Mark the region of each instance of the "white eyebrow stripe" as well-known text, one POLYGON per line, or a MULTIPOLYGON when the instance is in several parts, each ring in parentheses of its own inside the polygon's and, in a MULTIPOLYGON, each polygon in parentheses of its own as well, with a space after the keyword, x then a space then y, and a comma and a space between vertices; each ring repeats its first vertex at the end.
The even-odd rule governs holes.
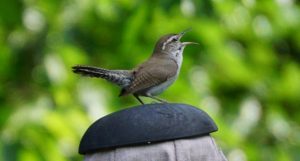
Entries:
POLYGON ((163 44, 162 50, 164 50, 166 45, 170 42, 173 40, 171 39, 178 37, 175 35, 171 37, 164 43, 163 44))

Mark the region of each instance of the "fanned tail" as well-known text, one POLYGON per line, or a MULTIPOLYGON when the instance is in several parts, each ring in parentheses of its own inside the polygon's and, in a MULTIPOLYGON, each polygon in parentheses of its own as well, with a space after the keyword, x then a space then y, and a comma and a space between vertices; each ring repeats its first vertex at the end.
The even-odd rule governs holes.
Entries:
POLYGON ((118 85, 123 88, 128 86, 131 84, 132 80, 132 74, 131 70, 110 70, 96 67, 88 66, 77 65, 72 67, 74 73, 79 74, 83 76, 93 77, 102 78, 108 81, 118 85))

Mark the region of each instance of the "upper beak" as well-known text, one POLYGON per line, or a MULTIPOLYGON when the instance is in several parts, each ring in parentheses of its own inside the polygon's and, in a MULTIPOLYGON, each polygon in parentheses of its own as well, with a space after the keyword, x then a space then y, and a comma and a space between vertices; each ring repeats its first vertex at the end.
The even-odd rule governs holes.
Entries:
MULTIPOLYGON (((192 28, 187 28, 189 29, 186 29, 178 34, 179 35, 179 39, 181 39, 183 35, 184 35, 188 32, 192 30, 192 28)), ((194 42, 182 42, 181 44, 184 46, 192 44, 197 44, 198 46, 198 43, 194 42)))
POLYGON ((188 32, 192 30, 192 28, 187 28, 189 29, 186 29, 178 34, 179 35, 179 39, 183 37, 182 36, 186 34, 188 32))

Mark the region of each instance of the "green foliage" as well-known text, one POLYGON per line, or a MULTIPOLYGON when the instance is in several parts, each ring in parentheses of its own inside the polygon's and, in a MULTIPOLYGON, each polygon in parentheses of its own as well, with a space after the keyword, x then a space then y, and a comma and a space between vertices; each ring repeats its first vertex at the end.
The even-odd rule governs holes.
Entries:
POLYGON ((255 161, 259 160, 284 161, 300 161, 300 120, 299 116, 300 96, 300 4, 293 0, 226 0, 201 1, 193 0, 170 1, 106 0, 91 1, 86 0, 68 1, 51 0, 33 1, 1 0, 0 5, 0 114, 0 139, 0 161, 36 161, 40 160, 49 161, 81 160, 82 158, 77 152, 80 139, 87 127, 96 119, 108 113, 138 104, 133 97, 117 98, 120 89, 102 80, 81 78, 71 72, 71 65, 84 64, 116 69, 121 68, 129 69, 148 58, 152 51, 156 40, 164 34, 181 31, 190 27, 194 28, 182 40, 199 42, 200 46, 191 46, 185 49, 183 65, 179 80, 160 96, 170 101, 191 104, 207 111, 216 121, 220 130, 213 135, 230 161, 255 161))

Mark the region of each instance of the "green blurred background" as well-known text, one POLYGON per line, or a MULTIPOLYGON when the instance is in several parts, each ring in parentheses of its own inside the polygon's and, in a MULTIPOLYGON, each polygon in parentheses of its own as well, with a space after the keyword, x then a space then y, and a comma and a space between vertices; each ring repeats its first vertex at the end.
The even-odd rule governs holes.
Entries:
MULTIPOLYGON (((212 116, 219 126, 219 131, 212 134, 230 161, 300 161, 300 25, 300 3, 295 0, 205 0, 167 0, 163 1, 115 0, 1 0, 0 5, 0 136, 0 161, 65 161, 69 160, 78 161, 83 158, 77 152, 80 139, 87 128, 93 121, 109 113, 139 104, 132 96, 118 98, 119 88, 103 80, 83 78, 72 73, 71 66, 78 64, 92 65, 115 69, 130 69, 149 57, 158 38, 164 34, 178 32, 190 27, 194 28, 182 40, 199 42, 200 46, 190 46, 185 49, 182 71, 176 83, 163 93, 160 97, 170 101, 190 104, 205 110, 212 116)), ((145 99, 147 103, 153 100, 145 99)))

